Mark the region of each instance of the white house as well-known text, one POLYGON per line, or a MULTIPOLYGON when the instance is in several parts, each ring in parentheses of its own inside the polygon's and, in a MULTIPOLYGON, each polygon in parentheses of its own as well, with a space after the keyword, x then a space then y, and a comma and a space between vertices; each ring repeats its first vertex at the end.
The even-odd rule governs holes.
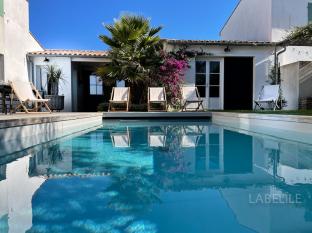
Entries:
MULTIPOLYGON (((241 0, 225 24, 220 33, 221 38, 225 40, 243 40, 277 42, 282 41, 289 32, 296 27, 304 26, 312 22, 312 0, 300 0, 296 1, 292 0, 241 0)), ((312 51, 311 47, 298 47, 290 46, 279 58, 281 69, 282 81, 282 89, 285 97, 288 102, 288 109, 298 109, 298 99, 312 97, 312 51)))
MULTIPOLYGON (((197 85, 207 109, 252 109, 254 105, 253 100, 257 98, 263 86, 267 84, 270 70, 273 65, 275 46, 294 26, 303 26, 312 20, 312 1, 306 0, 241 0, 225 24, 220 33, 222 40, 218 41, 184 40, 164 40, 166 50, 177 50, 184 46, 198 55, 190 60, 190 67, 185 77, 185 85, 197 85)), ((99 65, 110 61, 107 51, 55 50, 44 50, 29 32, 28 7, 28 0, 0 0, 3 5, 2 17, 0 12, 0 71, 0 78, 4 80, 20 79, 31 80, 39 90, 47 91, 47 81, 44 67, 49 64, 58 66, 63 70, 65 81, 60 84, 60 94, 65 95, 65 111, 95 111, 98 103, 107 102, 110 90, 94 74, 95 69, 99 65)), ((312 96, 311 90, 312 82, 312 55, 310 47, 287 47, 287 51, 278 56, 283 80, 282 85, 283 92, 288 104, 287 109, 297 109, 299 98, 312 96)), ((278 51, 283 48, 277 47, 278 51)))
POLYGON ((47 91, 47 76, 45 67, 48 65, 55 65, 63 70, 64 81, 60 83, 59 94, 65 96, 64 111, 85 112, 89 112, 96 111, 98 105, 104 102, 106 97, 110 95, 99 78, 94 75, 97 66, 104 63, 109 62, 108 53, 105 51, 93 51, 71 50, 45 50, 27 53, 31 69, 31 73, 33 74, 30 79, 36 86, 38 90, 47 91))
POLYGON ((253 41, 207 41, 185 40, 166 40, 166 50, 177 50, 182 47, 186 47, 188 51, 197 53, 196 57, 190 60, 190 68, 186 74, 185 79, 185 85, 194 85, 198 87, 201 97, 204 98, 205 106, 209 109, 225 109, 229 110, 240 109, 253 109, 253 100, 257 98, 258 93, 260 92, 263 85, 267 84, 267 75, 268 68, 271 63, 271 57, 274 50, 274 44, 269 42, 253 41))

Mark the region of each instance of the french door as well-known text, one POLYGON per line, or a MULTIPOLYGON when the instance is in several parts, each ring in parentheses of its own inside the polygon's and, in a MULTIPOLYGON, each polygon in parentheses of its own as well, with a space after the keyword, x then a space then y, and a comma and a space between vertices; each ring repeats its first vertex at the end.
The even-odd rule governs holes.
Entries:
POLYGON ((221 96, 222 90, 221 86, 222 82, 222 59, 197 59, 195 62, 195 84, 198 89, 200 96, 204 101, 205 107, 212 109, 221 109, 221 96))

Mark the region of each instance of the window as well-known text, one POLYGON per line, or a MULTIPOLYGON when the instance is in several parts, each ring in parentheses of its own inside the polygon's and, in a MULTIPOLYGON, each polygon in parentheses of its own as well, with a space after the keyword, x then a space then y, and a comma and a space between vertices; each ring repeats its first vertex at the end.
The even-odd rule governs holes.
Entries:
POLYGON ((46 93, 47 89, 47 74, 45 66, 36 65, 35 70, 36 68, 35 73, 36 71, 35 85, 38 90, 46 93))
POLYGON ((312 3, 308 3, 308 22, 309 24, 312 23, 312 3))
POLYGON ((196 61, 196 68, 195 66, 196 77, 195 84, 198 89, 200 97, 206 97, 206 61, 196 61))
POLYGON ((90 89, 89 94, 92 95, 103 95, 103 83, 101 79, 100 78, 100 77, 93 75, 90 76, 90 81, 89 85, 90 89))
POLYGON ((220 62, 216 61, 211 61, 213 62, 210 62, 209 80, 209 97, 220 97, 220 62))

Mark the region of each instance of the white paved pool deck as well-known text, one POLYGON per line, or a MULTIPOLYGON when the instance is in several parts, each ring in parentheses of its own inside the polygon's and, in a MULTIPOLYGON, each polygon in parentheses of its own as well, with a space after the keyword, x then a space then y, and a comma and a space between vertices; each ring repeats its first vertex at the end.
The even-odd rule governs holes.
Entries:
POLYGON ((215 124, 221 125, 225 127, 232 128, 240 131, 244 131, 271 136, 302 143, 312 144, 312 116, 292 115, 270 114, 243 113, 224 112, 212 112, 212 122, 215 124))

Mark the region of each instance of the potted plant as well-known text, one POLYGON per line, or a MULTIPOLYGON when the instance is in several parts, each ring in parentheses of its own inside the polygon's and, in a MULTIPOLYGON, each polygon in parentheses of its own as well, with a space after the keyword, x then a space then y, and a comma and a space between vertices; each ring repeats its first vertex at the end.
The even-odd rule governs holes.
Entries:
POLYGON ((48 95, 44 95, 46 99, 50 99, 49 104, 51 110, 60 111, 64 109, 64 97, 63 95, 59 95, 59 84, 64 81, 63 71, 61 69, 54 65, 49 65, 46 67, 47 77, 47 86, 48 95))

